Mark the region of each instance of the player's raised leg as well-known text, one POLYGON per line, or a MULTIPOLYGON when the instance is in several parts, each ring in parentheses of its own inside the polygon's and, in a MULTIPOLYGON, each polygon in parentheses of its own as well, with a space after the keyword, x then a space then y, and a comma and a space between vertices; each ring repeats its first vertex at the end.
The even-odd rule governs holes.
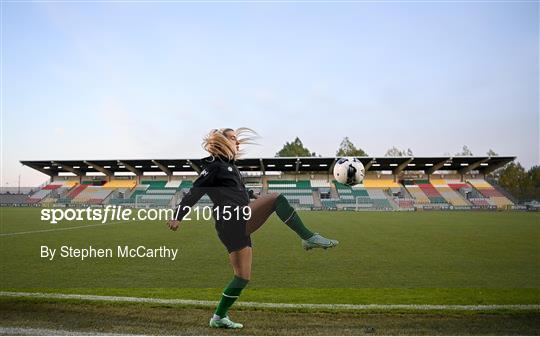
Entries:
POLYGON ((302 247, 307 250, 314 248, 330 248, 336 246, 339 242, 336 240, 327 239, 317 233, 312 232, 305 224, 283 194, 269 194, 252 201, 250 204, 252 215, 245 227, 249 235, 261 227, 272 213, 276 212, 277 216, 302 239, 302 247))

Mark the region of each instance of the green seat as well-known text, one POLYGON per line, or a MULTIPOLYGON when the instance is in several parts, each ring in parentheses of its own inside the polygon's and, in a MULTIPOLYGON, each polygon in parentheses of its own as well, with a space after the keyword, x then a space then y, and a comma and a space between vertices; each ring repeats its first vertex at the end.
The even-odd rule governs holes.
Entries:
POLYGON ((148 189, 164 189, 167 182, 165 181, 142 181, 141 184, 145 185, 149 185, 148 189))

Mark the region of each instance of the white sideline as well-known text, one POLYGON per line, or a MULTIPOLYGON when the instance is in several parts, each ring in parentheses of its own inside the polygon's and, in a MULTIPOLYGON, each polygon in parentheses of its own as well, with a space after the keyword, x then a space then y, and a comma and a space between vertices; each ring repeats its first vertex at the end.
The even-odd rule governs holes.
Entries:
MULTIPOLYGON (((306 304, 284 303, 237 302, 235 306, 254 308, 271 308, 278 309, 282 308, 295 309, 320 309, 343 310, 412 310, 425 311, 448 310, 480 311, 503 310, 540 310, 540 304, 522 304, 482 305, 440 305, 418 304, 369 304, 365 305, 357 304, 306 304)), ((174 304, 200 306, 215 306, 217 301, 179 299, 170 299, 135 297, 113 296, 73 294, 49 293, 10 292, 2 291, 0 296, 9 297, 23 297, 53 299, 72 299, 94 301, 130 302, 139 303, 174 304)))
POLYGON ((47 232, 61 231, 68 230, 83 228, 89 227, 93 227, 111 225, 115 224, 122 223, 132 222, 134 220, 127 220, 129 221, 124 221, 104 223, 94 224, 85 225, 69 227, 57 228, 48 229, 31 231, 19 232, 5 233, 1 233, 0 236, 12 236, 16 235, 29 234, 47 232))
POLYGON ((89 332, 75 331, 54 329, 40 328, 13 327, 12 327, 0 327, 0 335, 18 335, 41 336, 79 336, 90 335, 88 336, 102 335, 107 336, 112 335, 116 335, 118 334, 105 333, 93 332, 89 332))

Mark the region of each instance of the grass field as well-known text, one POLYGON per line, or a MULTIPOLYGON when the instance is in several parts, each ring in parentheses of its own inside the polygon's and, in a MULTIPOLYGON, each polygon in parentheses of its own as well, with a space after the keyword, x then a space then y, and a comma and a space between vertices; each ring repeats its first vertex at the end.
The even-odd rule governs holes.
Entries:
MULTIPOLYGON (((307 224, 315 230, 340 241, 340 246, 331 250, 302 251, 298 238, 274 216, 253 236, 254 260, 252 281, 242 296, 241 301, 289 303, 400 304, 540 304, 540 214, 516 212, 305 212, 300 214, 307 224)), ((39 209, 19 208, 1 208, 0 244, 2 291, 26 291, 208 300, 216 300, 231 276, 225 250, 219 241, 210 221, 193 221, 184 223, 178 232, 170 232, 163 222, 145 222, 133 221, 97 226, 87 222, 63 222, 53 225, 39 220, 39 209), (52 261, 40 257, 41 245, 57 248, 64 245, 85 249, 90 245, 99 249, 120 245, 158 247, 163 245, 179 249, 177 260, 145 258, 96 258, 92 259, 56 258, 52 261)), ((15 300, 11 298, 0 303, 4 312, 6 301, 20 303, 14 307, 27 308, 54 304, 44 301, 15 300)), ((359 313, 325 313, 350 317, 359 313)), ((517 315, 531 315, 538 321, 538 312, 517 315)), ((492 328, 479 333, 496 333, 492 328)), ((357 331, 345 334, 365 334, 357 331)), ((441 314, 445 319, 453 315, 441 314)), ((393 330, 382 330, 392 334, 393 330)), ((451 333, 444 329, 440 333, 451 333)))

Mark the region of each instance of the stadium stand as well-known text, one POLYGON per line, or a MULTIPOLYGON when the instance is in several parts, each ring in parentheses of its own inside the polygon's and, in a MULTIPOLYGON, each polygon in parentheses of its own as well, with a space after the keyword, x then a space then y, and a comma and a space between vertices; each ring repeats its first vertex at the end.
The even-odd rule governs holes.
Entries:
MULTIPOLYGON (((403 171, 392 158, 363 158, 364 164, 372 160, 375 164, 368 166, 364 182, 351 188, 332 179, 331 168, 335 158, 318 158, 300 158, 248 159, 242 172, 247 188, 257 195, 269 193, 283 193, 297 209, 392 210, 441 209, 499 208, 506 209, 514 206, 511 195, 499 186, 490 184, 482 173, 492 165, 499 167, 514 157, 474 158, 459 158, 453 163, 451 158, 409 158, 406 165, 415 166, 414 171, 403 171), (249 171, 259 164, 273 173, 268 175, 249 171), (475 166, 476 170, 463 174, 464 161, 467 165, 481 162, 482 166, 475 166), (428 163, 437 161, 443 170, 434 172, 428 163), (303 172, 302 167, 325 167, 314 171, 303 172)), ((196 177, 192 171, 198 160, 192 160, 190 166, 181 161, 177 167, 188 168, 183 172, 170 172, 168 177, 144 173, 134 179, 117 176, 98 177, 84 174, 92 169, 91 165, 82 169, 83 162, 66 163, 67 167, 76 165, 85 172, 79 176, 67 178, 58 174, 61 170, 60 165, 52 165, 53 162, 21 162, 42 171, 46 166, 57 171, 51 173, 51 180, 29 196, 24 196, 26 204, 100 205, 153 206, 164 207, 175 205, 191 187, 196 177)), ((161 170, 148 160, 142 160, 131 163, 139 167, 145 167, 156 172, 161 170)), ((211 205, 208 195, 199 200, 199 205, 211 205)))

